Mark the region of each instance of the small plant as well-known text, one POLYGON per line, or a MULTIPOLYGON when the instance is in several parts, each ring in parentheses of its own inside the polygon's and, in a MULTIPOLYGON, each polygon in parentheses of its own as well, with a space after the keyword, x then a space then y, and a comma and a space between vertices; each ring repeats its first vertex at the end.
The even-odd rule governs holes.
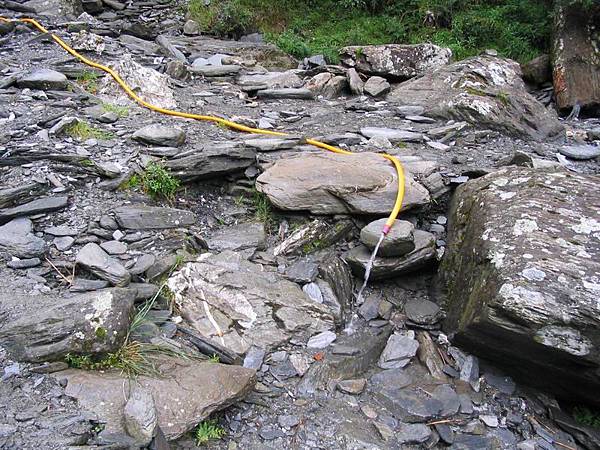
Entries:
POLYGON ((573 410, 573 416, 576 421, 581 424, 587 426, 594 428, 600 429, 600 411, 593 411, 584 406, 576 406, 573 410))
POLYGON ((198 446, 205 445, 211 440, 217 440, 221 439, 226 435, 226 431, 219 425, 217 421, 213 419, 214 420, 207 420, 200 423, 197 427, 195 433, 196 442, 198 446))
POLYGON ((210 358, 209 356, 209 362, 214 363, 220 363, 220 358, 217 354, 213 354, 210 358))
POLYGON ((508 106, 510 103, 509 95, 505 92, 498 92, 496 95, 496 96, 501 103, 505 106, 508 106))
POLYGON ((274 222, 274 218, 271 204, 266 195, 256 190, 255 189, 252 200, 255 212, 256 219, 263 223, 269 228, 274 222))
POLYGON ((100 74, 94 71, 88 70, 84 70, 77 78, 77 82, 87 91, 92 94, 96 94, 98 90, 98 79, 100 78, 100 74))
POLYGON ((168 199, 172 199, 175 193, 180 186, 180 181, 171 174, 169 169, 165 167, 160 163, 156 162, 150 162, 140 177, 140 184, 149 195, 154 198, 162 197, 168 199))
POLYGON ((239 207, 239 206, 243 206, 245 201, 245 197, 242 195, 239 196, 234 198, 234 204, 239 207))
POLYGON ((81 140, 86 140, 92 138, 100 140, 109 140, 115 136, 110 132, 93 127, 86 122, 82 121, 78 121, 66 129, 66 133, 70 136, 76 139, 81 140))
POLYGON ((108 103, 104 103, 103 102, 102 107, 105 112, 112 112, 116 114, 119 118, 127 117, 129 113, 129 108, 126 106, 121 106, 108 103))

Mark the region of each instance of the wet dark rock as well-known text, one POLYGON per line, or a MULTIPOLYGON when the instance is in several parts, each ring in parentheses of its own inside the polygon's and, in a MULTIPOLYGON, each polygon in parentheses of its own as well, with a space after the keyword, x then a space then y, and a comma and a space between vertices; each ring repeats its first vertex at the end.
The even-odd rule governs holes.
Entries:
POLYGON ((65 90, 68 85, 67 77, 62 73, 49 69, 44 68, 40 69, 37 69, 17 79, 17 86, 21 88, 25 88, 47 90, 65 90))
POLYGON ((597 177, 511 167, 468 183, 459 188, 451 209, 447 253, 440 271, 448 289, 446 329, 456 332, 456 342, 503 367, 507 373, 551 390, 555 395, 590 402, 590 396, 583 394, 600 388, 594 369, 600 362, 593 348, 598 345, 598 336, 589 332, 600 324, 597 308, 592 307, 597 297, 596 281, 600 247, 592 236, 600 230, 596 212, 599 206, 596 194, 598 187, 597 177), (480 298, 486 298, 485 305, 479 302, 480 298), (549 211, 562 211, 556 215, 549 211))
POLYGON ((453 63, 421 77, 398 85, 387 97, 388 101, 397 101, 404 105, 415 105, 424 107, 426 116, 468 122, 478 127, 491 129, 528 140, 539 140, 559 136, 564 131, 555 114, 546 108, 528 93, 521 78, 518 63, 507 59, 489 56, 480 56, 453 63))
POLYGON ((34 362, 60 360, 67 354, 90 353, 102 353, 114 351, 120 347, 128 330, 130 318, 133 308, 134 296, 130 291, 121 289, 109 289, 67 297, 47 296, 23 296, 15 295, 5 299, 0 306, 0 319, 2 323, 0 330, 0 344, 17 360, 34 362))
POLYGON ((157 124, 153 124, 136 131, 132 136, 133 139, 141 142, 147 144, 159 146, 174 147, 179 147, 185 143, 186 136, 184 131, 180 129, 157 124))
MULTIPOLYGON (((390 278, 422 268, 431 262, 435 255, 435 237, 430 233, 419 230, 415 230, 414 234, 415 242, 415 250, 408 254, 400 257, 376 257, 373 264, 370 279, 374 280, 390 278)), ((343 257, 351 267, 354 274, 360 277, 364 276, 366 266, 371 256, 371 252, 366 246, 360 245, 343 254, 343 257)))
POLYGON ((30 219, 23 218, 17 218, 4 225, 0 226, 0 249, 18 258, 35 258, 43 255, 46 251, 46 244, 44 240, 38 237, 33 234, 33 225, 30 219))
POLYGON ((535 85, 541 85, 552 80, 552 70, 550 56, 545 54, 531 60, 525 64, 521 64, 522 74, 524 80, 535 85))
POLYGON ((11 208, 0 209, 0 224, 5 223, 14 217, 30 216, 43 213, 55 211, 59 210, 67 206, 68 202, 68 197, 46 197, 31 201, 27 203, 11 208))
POLYGON ((209 250, 218 251, 226 251, 224 250, 239 251, 249 249, 264 250, 266 246, 266 235, 263 223, 253 222, 248 223, 242 223, 220 229, 209 235, 206 239, 209 250))
POLYGON ((340 59, 345 66, 354 68, 359 72, 370 75, 377 75, 396 80, 404 80, 430 72, 448 63, 453 55, 449 48, 443 48, 430 44, 407 45, 395 44, 385 45, 351 46, 340 49, 340 59))
MULTIPOLYGON (((389 232, 383 240, 379 249, 378 255, 383 256, 401 256, 410 253, 415 249, 414 238, 414 225, 407 221, 397 220, 389 232)), ((383 228, 388 219, 380 219, 370 223, 361 229, 360 238, 361 242, 366 245, 369 249, 374 249, 382 233, 383 228)))
POLYGON ((127 270, 115 259, 111 257, 98 245, 94 243, 87 243, 77 254, 76 259, 76 263, 85 268, 100 278, 105 280, 116 286, 125 286, 129 284, 131 276, 127 270))
POLYGON ((183 227, 193 225, 196 221, 195 215, 189 211, 163 207, 135 206, 126 206, 114 209, 115 218, 119 225, 123 228, 135 230, 154 229, 165 229, 183 227))
POLYGON ((454 440, 454 433, 450 426, 446 424, 435 424, 435 429, 438 434, 443 442, 447 444, 453 444, 454 440))
POLYGON ((412 322, 419 325, 432 325, 438 322, 442 317, 442 313, 438 305, 428 300, 420 299, 411 299, 405 304, 404 309, 405 313, 408 319, 412 322))

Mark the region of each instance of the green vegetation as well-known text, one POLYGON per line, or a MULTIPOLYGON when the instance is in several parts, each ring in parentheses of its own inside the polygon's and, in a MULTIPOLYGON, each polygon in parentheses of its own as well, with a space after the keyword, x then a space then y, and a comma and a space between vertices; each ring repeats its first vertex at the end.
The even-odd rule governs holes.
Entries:
POLYGON ((119 118, 127 117, 129 113, 129 108, 126 106, 121 106, 108 103, 102 103, 102 107, 105 112, 112 112, 116 114, 119 118))
POLYGON ((573 409, 573 416, 576 421, 581 424, 587 426, 594 428, 600 429, 600 411, 593 411, 583 406, 578 406, 573 409))
POLYGON ((81 140, 85 140, 93 138, 100 140, 108 140, 114 137, 113 133, 103 130, 95 128, 86 122, 82 121, 78 121, 66 129, 66 133, 70 136, 76 139, 81 140))
POLYGON ((220 363, 220 358, 217 354, 213 354, 210 358, 209 356, 209 362, 214 363, 220 363))
POLYGON ((253 206, 255 210, 255 216, 257 220, 264 223, 267 228, 270 228, 275 222, 275 218, 272 210, 272 206, 267 196, 259 191, 255 190, 253 194, 252 200, 253 206))
POLYGON ((195 433, 196 442, 198 446, 205 445, 211 440, 217 440, 221 439, 226 435, 226 431, 219 425, 217 421, 213 419, 214 420, 207 420, 200 423, 197 427, 195 433))
POLYGON ((85 70, 77 77, 76 81, 87 91, 92 94, 96 94, 98 90, 98 81, 100 77, 100 73, 95 71, 89 70, 85 70))
POLYGON ((552 0, 288 0, 226 0, 208 3, 203 0, 189 0, 190 15, 198 21, 203 31, 222 36, 237 37, 250 32, 259 31, 285 51, 300 58, 315 54, 324 54, 331 63, 339 60, 338 51, 342 46, 392 43, 417 43, 426 42, 451 47, 457 60, 478 54, 486 48, 495 48, 504 56, 524 62, 548 50, 551 27, 552 0))
POLYGON ((180 186, 180 181, 172 175, 169 169, 159 162, 150 162, 141 174, 134 174, 126 181, 121 186, 122 189, 132 189, 140 187, 154 199, 163 198, 170 200, 173 198, 175 193, 180 186))

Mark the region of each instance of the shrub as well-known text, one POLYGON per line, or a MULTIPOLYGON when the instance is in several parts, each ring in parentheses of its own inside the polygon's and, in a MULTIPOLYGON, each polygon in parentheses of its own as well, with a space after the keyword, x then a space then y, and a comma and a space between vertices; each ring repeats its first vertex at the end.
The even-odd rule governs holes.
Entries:
POLYGON ((145 169, 141 176, 136 180, 151 197, 156 198, 162 197, 168 199, 172 199, 180 185, 180 181, 171 174, 168 168, 165 168, 162 163, 154 162, 150 162, 145 169))

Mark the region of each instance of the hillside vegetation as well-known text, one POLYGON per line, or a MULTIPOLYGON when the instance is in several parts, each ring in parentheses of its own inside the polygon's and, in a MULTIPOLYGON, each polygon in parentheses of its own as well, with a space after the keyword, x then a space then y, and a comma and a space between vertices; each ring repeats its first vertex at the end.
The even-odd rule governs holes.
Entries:
POLYGON ((502 55, 524 62, 548 50, 550 35, 552 2, 547 0, 301 0, 189 0, 190 16, 199 22, 203 32, 221 36, 236 37, 252 32, 259 31, 285 51, 299 58, 323 53, 330 62, 338 62, 338 48, 347 45, 361 45, 391 43, 411 43, 430 42, 451 48, 456 58, 460 59, 477 54, 487 48, 497 49, 502 55))

